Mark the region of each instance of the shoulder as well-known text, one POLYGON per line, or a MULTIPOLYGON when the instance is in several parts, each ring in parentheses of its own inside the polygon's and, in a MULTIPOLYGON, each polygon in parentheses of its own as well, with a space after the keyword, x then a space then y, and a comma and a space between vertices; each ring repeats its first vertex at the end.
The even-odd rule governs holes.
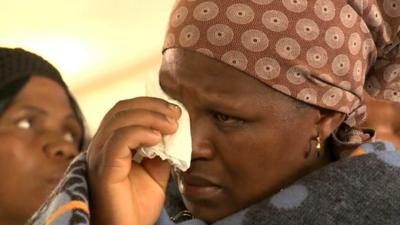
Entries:
POLYGON ((400 219, 399 213, 400 209, 400 151, 396 151, 386 142, 375 142, 361 147, 367 154, 346 158, 335 162, 305 177, 271 197, 250 208, 245 216, 246 224, 254 224, 254 218, 259 221, 265 219, 271 224, 377 224, 396 224, 400 219))
POLYGON ((368 153, 380 152, 395 151, 397 150, 394 144, 388 141, 384 140, 381 140, 373 142, 369 143, 365 143, 358 148, 362 149, 368 153))

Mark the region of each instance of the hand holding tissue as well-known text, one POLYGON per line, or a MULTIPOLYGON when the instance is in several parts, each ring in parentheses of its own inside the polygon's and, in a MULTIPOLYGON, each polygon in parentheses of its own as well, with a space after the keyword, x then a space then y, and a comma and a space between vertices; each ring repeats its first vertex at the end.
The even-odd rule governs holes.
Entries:
POLYGON ((163 99, 180 107, 181 111, 181 116, 178 121, 178 129, 175 134, 169 135, 164 135, 162 138, 162 142, 154 146, 146 147, 142 147, 135 153, 134 160, 139 163, 143 157, 152 158, 159 156, 163 160, 167 160, 173 166, 177 168, 182 171, 186 171, 190 166, 192 147, 191 141, 190 120, 188 112, 182 104, 168 96, 161 88, 158 81, 158 75, 156 79, 154 76, 147 80, 146 85, 146 95, 150 97, 154 97, 163 99))

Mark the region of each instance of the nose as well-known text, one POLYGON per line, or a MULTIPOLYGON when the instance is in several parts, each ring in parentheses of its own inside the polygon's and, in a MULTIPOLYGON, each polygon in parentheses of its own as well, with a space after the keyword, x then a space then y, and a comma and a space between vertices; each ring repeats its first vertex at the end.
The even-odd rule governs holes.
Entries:
POLYGON ((70 143, 64 141, 64 143, 58 142, 60 143, 50 143, 45 145, 44 148, 46 155, 50 158, 54 159, 69 160, 69 161, 73 159, 78 153, 78 151, 76 147, 70 143))
POLYGON ((212 141, 213 133, 213 128, 205 121, 198 121, 196 122, 191 122, 191 126, 192 146, 192 161, 195 160, 209 160, 215 157, 215 147, 212 141))
POLYGON ((79 152, 77 146, 74 144, 65 140, 62 135, 49 135, 46 139, 46 140, 43 146, 43 150, 47 157, 51 159, 58 160, 67 161, 71 161, 79 152))

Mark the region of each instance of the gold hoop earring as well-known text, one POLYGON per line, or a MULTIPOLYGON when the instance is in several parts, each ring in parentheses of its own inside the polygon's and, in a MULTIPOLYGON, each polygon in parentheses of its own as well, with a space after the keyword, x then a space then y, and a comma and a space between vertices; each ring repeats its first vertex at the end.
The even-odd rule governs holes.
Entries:
POLYGON ((320 136, 317 136, 316 139, 316 144, 315 148, 316 146, 317 157, 320 157, 321 153, 321 143, 320 136))
POLYGON ((321 139, 319 135, 310 140, 311 141, 307 151, 305 151, 305 156, 306 158, 310 156, 312 152, 316 153, 317 157, 319 158, 321 156, 322 148, 321 139))

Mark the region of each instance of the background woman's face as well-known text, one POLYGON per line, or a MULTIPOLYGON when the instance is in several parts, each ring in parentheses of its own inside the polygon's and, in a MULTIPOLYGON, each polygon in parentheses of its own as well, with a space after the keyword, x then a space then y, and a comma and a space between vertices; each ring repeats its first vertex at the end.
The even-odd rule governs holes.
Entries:
POLYGON ((176 49, 170 49, 165 52, 160 73, 160 84, 166 93, 184 104, 190 114, 193 149, 191 167, 187 172, 175 174, 179 188, 187 207, 195 216, 208 221, 215 221, 250 205, 276 192, 285 185, 292 182, 307 171, 304 154, 309 147, 312 130, 316 122, 317 109, 309 107, 299 108, 292 99, 271 89, 259 81, 233 68, 197 53, 176 49))
POLYGON ((2 180, 0 184, 0 218, 10 218, 16 221, 24 221, 41 205, 60 179, 64 171, 71 160, 78 152, 77 146, 82 134, 79 124, 72 110, 67 96, 63 88, 56 82, 43 77, 33 76, 20 91, 0 118, 0 176, 2 180))

